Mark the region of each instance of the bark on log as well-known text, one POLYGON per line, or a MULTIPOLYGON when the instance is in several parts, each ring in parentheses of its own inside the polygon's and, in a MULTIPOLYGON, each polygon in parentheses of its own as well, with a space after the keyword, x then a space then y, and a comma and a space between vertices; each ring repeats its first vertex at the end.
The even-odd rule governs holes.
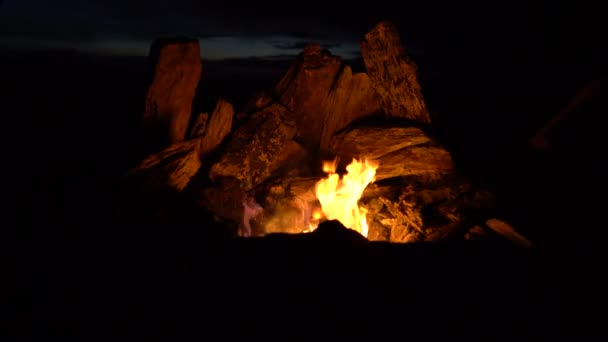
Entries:
POLYGON ((220 177, 233 177, 241 181, 245 192, 260 184, 271 175, 271 167, 274 161, 279 155, 286 141, 292 139, 295 133, 295 124, 289 119, 288 110, 280 104, 273 104, 262 111, 255 113, 241 126, 235 131, 228 143, 226 151, 218 162, 213 165, 210 171, 210 179, 214 180, 220 177))
POLYGON ((306 46, 286 74, 276 86, 275 91, 279 96, 279 101, 292 111, 296 122, 298 139, 307 147, 314 148, 318 147, 323 129, 324 119, 324 105, 341 68, 341 58, 330 54, 327 50, 322 49, 319 44, 311 44, 306 46))
POLYGON ((379 167, 376 171, 376 181, 397 177, 412 176, 425 176, 449 174, 454 171, 454 167, 450 153, 444 149, 436 147, 413 147, 395 151, 385 155, 378 159, 379 163, 379 167))
POLYGON ((364 117, 379 113, 381 110, 378 96, 373 88, 369 76, 365 73, 357 73, 353 75, 350 66, 345 66, 343 70, 328 96, 324 105, 325 112, 320 147, 324 150, 328 149, 332 135, 336 132, 357 120, 364 117))
POLYGON ((361 128, 353 128, 337 134, 332 137, 330 146, 332 152, 341 157, 354 158, 364 157, 370 159, 377 159, 392 152, 408 147, 423 144, 431 140, 421 129, 414 127, 363 127, 361 128))
POLYGON ((230 132, 232 128, 234 113, 233 105, 223 99, 220 98, 217 103, 210 117, 204 134, 201 138, 200 147, 200 151, 201 155, 214 150, 219 146, 230 132))
POLYGON ((145 183, 148 188, 157 188, 161 189, 168 188, 180 193, 187 185, 199 169, 201 165, 198 149, 198 140, 188 140, 171 146, 158 153, 151 155, 145 159, 128 173, 127 177, 142 176, 146 178, 145 183))
POLYGON ((430 118, 417 76, 417 66, 407 55, 396 27, 392 23, 384 21, 375 26, 373 30, 366 34, 365 38, 361 45, 361 51, 367 71, 376 91, 381 99, 382 106, 387 116, 401 117, 423 123, 430 123, 430 118))

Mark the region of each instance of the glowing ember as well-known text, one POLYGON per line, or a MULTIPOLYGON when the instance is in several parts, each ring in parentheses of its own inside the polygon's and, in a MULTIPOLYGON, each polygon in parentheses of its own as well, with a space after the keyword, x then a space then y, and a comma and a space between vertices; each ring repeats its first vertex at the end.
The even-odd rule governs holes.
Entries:
POLYGON ((322 213, 320 209, 316 209, 313 213, 313 218, 314 220, 318 220, 321 219, 322 215, 322 213))
POLYGON ((364 190, 369 183, 373 182, 378 164, 370 161, 360 161, 353 159, 352 163, 346 167, 347 172, 341 180, 339 175, 335 173, 336 165, 336 160, 323 163, 323 171, 329 174, 327 178, 320 180, 316 185, 316 195, 321 205, 324 216, 329 220, 336 219, 340 221, 344 226, 357 231, 367 238, 368 228, 365 210, 358 207, 358 201, 361 197, 364 190))

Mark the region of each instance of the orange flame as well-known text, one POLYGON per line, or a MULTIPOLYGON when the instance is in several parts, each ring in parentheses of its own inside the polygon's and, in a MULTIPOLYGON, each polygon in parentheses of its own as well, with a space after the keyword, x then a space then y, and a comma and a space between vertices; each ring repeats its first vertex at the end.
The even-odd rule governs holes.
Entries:
POLYGON ((314 220, 318 220, 322 218, 322 212, 320 210, 316 209, 315 209, 313 213, 313 218, 314 220))
POLYGON ((322 211, 326 218, 330 220, 337 219, 346 227, 355 230, 367 238, 368 228, 365 209, 358 207, 358 201, 361 197, 366 186, 370 183, 374 181, 376 170, 378 166, 377 162, 367 161, 360 161, 353 159, 352 163, 346 167, 347 173, 341 178, 335 171, 337 161, 323 162, 323 171, 329 174, 327 178, 321 179, 316 185, 316 195, 321 205, 322 211))

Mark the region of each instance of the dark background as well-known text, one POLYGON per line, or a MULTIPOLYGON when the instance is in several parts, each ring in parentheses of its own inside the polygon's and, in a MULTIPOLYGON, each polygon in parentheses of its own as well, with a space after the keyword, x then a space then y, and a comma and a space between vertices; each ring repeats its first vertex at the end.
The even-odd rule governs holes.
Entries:
MULTIPOLYGON (((128 294, 179 290, 177 285, 161 279, 184 276, 175 269, 194 257, 191 252, 199 249, 196 231, 172 228, 122 226, 115 221, 117 187, 120 176, 141 157, 135 129, 143 109, 147 74, 146 55, 149 44, 155 36, 177 33, 201 37, 203 72, 201 90, 205 95, 196 108, 208 111, 220 95, 238 104, 255 91, 275 85, 304 41, 323 41, 333 51, 351 51, 352 63, 357 63, 356 47, 365 33, 380 19, 391 19, 398 25, 407 49, 418 64, 425 97, 435 117, 438 137, 452 150, 462 170, 481 185, 496 189, 506 214, 542 245, 549 245, 564 269, 560 277, 551 280, 567 283, 576 277, 577 295, 588 294, 564 302, 586 310, 586 299, 595 300, 586 284, 590 276, 583 271, 593 266, 574 257, 591 251, 589 243, 594 240, 598 203, 583 197, 582 192, 598 187, 601 131, 597 110, 576 122, 579 134, 570 148, 567 161, 558 157, 544 164, 531 161, 526 142, 535 130, 560 110, 579 89, 592 80, 604 77, 606 56, 601 11, 584 1, 573 2, 503 1, 484 4, 476 1, 445 2, 435 1, 390 3, 379 1, 360 5, 347 2, 308 1, 293 5, 282 2, 216 2, 105 1, 81 2, 5 1, 0 4, 0 48, 1 102, 4 121, 3 143, 7 186, 7 231, 25 243, 8 246, 9 261, 15 261, 17 305, 13 317, 24 318, 23 331, 70 335, 99 328, 97 321, 119 313, 121 300, 128 301, 128 294), (246 41, 267 41, 270 35, 284 35, 277 41, 246 50, 227 44, 205 55, 205 37, 237 37, 246 41), (265 45, 282 46, 280 56, 265 45), (129 292, 120 286, 123 280, 132 286, 129 292)), ((123 313, 111 328, 117 331, 130 316, 123 313)), ((469 274, 473 284, 482 271, 469 274)), ((262 299, 249 305, 265 305, 262 299)), ((495 292, 481 291, 480 296, 495 292)), ((424 266, 427 259, 417 259, 424 266)), ((235 276, 234 281, 247 281, 235 276)))

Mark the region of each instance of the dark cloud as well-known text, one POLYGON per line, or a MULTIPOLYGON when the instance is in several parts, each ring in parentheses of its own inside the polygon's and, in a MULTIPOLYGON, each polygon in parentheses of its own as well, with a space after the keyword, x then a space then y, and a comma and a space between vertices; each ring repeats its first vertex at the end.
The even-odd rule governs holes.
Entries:
MULTIPOLYGON (((297 42, 277 42, 272 44, 272 46, 279 49, 292 50, 301 50, 307 45, 314 42, 315 41, 301 41, 297 42)), ((338 43, 320 43, 321 47, 325 49, 329 49, 336 48, 342 46, 342 44, 338 43)))
POLYGON ((286 36, 291 38, 300 39, 315 39, 322 38, 322 35, 318 34, 314 34, 310 32, 297 31, 295 32, 289 32, 286 36))
POLYGON ((351 49, 347 51, 347 54, 352 58, 357 58, 361 57, 361 52, 359 48, 357 49, 351 49))
POLYGON ((0 37, 8 37, 17 39, 42 40, 86 41, 91 41, 99 39, 99 30, 92 26, 88 25, 75 25, 72 23, 64 23, 50 24, 44 21, 31 18, 11 17, 2 17, 0 21, 0 37))
POLYGON ((256 64, 262 62, 293 62, 294 58, 298 55, 294 53, 295 54, 283 54, 269 55, 261 57, 257 56, 250 56, 235 58, 225 58, 220 61, 231 63, 252 64, 256 64))
MULTIPOLYGON (((40 0, 13 0, 8 8, 22 17, 45 18, 49 25, 59 25, 66 22, 71 22, 81 26, 92 25, 102 34, 110 33, 141 36, 176 31, 180 34, 227 35, 258 36, 278 34, 287 34, 314 39, 319 38, 321 31, 326 35, 344 36, 349 34, 349 29, 345 22, 350 21, 353 15, 346 11, 340 13, 338 4, 321 6, 323 2, 313 0, 305 6, 294 8, 285 5, 284 1, 263 1, 249 2, 229 0, 225 1, 206 1, 184 0, 165 1, 153 0, 107 0, 103 1, 57 0, 52 2, 40 0)), ((343 8, 354 8, 349 5, 343 8)))
POLYGON ((557 47, 567 37, 570 45, 580 42, 582 37, 589 37, 589 32, 604 32, 596 28, 602 20, 587 17, 589 12, 602 13, 590 7, 583 13, 579 10, 585 6, 542 1, 504 0, 488 3, 477 0, 463 0, 452 2, 441 0, 379 0, 360 6, 349 1, 308 0, 291 5, 282 0, 259 0, 255 1, 233 0, 214 1, 200 0, 53 0, 5 0, 0 9, 0 37, 25 38, 34 41, 48 40, 79 41, 120 40, 150 41, 158 36, 181 35, 206 38, 213 37, 242 37, 246 39, 263 37, 284 36, 293 39, 273 45, 275 49, 296 50, 302 47, 301 41, 316 41, 326 44, 338 42, 344 47, 361 41, 365 33, 381 20, 387 19, 396 23, 408 51, 435 55, 460 54, 464 51, 475 51, 492 49, 496 51, 529 48, 539 49, 539 41, 550 42, 557 47), (582 18, 583 25, 572 25, 572 18, 582 18))

